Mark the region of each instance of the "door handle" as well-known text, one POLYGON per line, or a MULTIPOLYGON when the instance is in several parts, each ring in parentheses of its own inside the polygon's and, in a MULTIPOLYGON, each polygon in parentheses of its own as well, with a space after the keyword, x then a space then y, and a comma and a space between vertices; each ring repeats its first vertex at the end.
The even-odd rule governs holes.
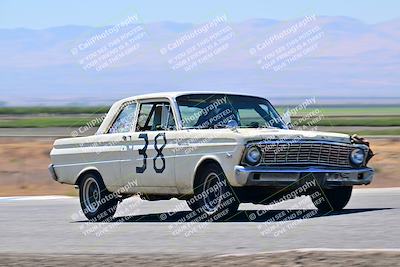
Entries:
POLYGON ((125 141, 129 141, 127 140, 131 141, 132 140, 132 136, 128 135, 129 136, 122 136, 122 140, 125 141))

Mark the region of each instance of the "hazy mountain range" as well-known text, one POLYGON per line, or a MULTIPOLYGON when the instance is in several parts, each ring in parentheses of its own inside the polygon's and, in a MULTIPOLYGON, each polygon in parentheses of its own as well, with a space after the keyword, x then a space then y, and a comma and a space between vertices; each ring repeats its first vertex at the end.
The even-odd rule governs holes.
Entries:
POLYGON ((295 32, 290 32, 291 27, 302 22, 305 18, 289 21, 278 21, 266 19, 257 19, 234 23, 218 22, 216 26, 211 25, 207 32, 201 32, 202 26, 186 23, 164 22, 144 24, 133 24, 120 28, 117 32, 109 33, 113 26, 98 28, 83 26, 66 26, 36 30, 20 28, 14 29, 0 29, 0 101, 9 105, 30 105, 89 104, 108 103, 116 99, 137 94, 162 91, 190 90, 225 91, 245 92, 274 98, 315 96, 319 97, 342 96, 350 99, 362 96, 368 99, 400 97, 400 19, 372 25, 347 17, 317 17, 305 25, 299 26, 295 32), (122 49, 127 55, 117 58, 104 69, 96 71, 94 67, 86 70, 82 60, 90 61, 113 57, 110 46, 118 38, 138 38, 122 49), (289 64, 277 71, 272 68, 266 70, 261 67, 267 54, 269 63, 283 54, 289 55, 302 42, 309 42, 293 54, 289 64), (187 71, 174 65, 179 61, 183 64, 196 61, 200 64, 187 71), (213 48, 204 54, 215 53, 204 59, 198 55, 213 43, 213 48), (273 35, 283 37, 272 42, 267 42, 273 35), (107 53, 98 52, 103 46, 108 46, 107 53), (282 47, 287 47, 284 51, 276 51, 282 47), (192 46, 195 50, 189 51, 192 46))

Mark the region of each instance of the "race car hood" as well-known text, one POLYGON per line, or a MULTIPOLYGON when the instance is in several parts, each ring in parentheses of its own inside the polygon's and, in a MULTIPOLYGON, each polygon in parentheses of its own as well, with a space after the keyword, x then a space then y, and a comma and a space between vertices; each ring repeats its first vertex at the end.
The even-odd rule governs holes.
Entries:
POLYGON ((350 143, 350 136, 346 134, 334 133, 329 132, 311 131, 305 131, 293 130, 261 128, 255 129, 256 128, 247 129, 239 128, 234 130, 242 139, 243 143, 247 143, 253 141, 261 141, 284 140, 291 140, 295 139, 299 140, 322 141, 327 141, 345 143, 350 143))

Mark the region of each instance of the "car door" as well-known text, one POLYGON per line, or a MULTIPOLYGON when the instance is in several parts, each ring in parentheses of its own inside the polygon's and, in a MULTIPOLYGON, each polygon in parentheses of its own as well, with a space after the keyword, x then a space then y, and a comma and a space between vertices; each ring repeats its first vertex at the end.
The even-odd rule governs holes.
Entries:
POLYGON ((124 157, 126 161, 122 162, 122 166, 121 170, 124 177, 135 177, 137 181, 137 185, 142 193, 155 193, 172 192, 167 187, 176 188, 175 177, 175 146, 176 126, 174 116, 169 102, 165 100, 163 101, 149 101, 141 102, 139 106, 139 113, 137 117, 135 131, 128 136, 126 143, 128 148, 124 157))
POLYGON ((122 163, 126 161, 125 152, 127 150, 126 143, 126 136, 130 134, 134 127, 134 121, 136 113, 137 105, 135 101, 129 101, 122 104, 114 119, 110 124, 109 128, 102 134, 93 136, 102 141, 98 143, 98 157, 101 158, 101 162, 106 162, 108 163, 97 167, 102 169, 103 179, 110 189, 116 190, 134 180, 133 176, 127 178, 123 176, 121 171, 122 163))

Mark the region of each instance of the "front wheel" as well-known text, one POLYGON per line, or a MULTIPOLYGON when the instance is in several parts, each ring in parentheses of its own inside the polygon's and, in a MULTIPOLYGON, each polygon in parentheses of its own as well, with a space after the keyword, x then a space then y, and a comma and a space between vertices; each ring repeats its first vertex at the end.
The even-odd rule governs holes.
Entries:
POLYGON ((109 220, 112 218, 116 211, 118 200, 115 195, 108 191, 105 186, 100 176, 93 173, 89 173, 84 176, 81 181, 79 185, 79 194, 81 207, 84 214, 89 220, 98 221, 102 221, 109 220))
POLYGON ((322 194, 321 193, 319 197, 313 197, 311 198, 315 206, 321 211, 337 211, 341 210, 346 206, 349 201, 351 197, 352 191, 352 186, 342 186, 344 187, 340 187, 329 189, 323 189, 322 194))
POLYGON ((239 202, 225 176, 221 167, 214 162, 203 167, 196 178, 194 185, 194 196, 187 200, 187 203, 190 208, 200 214, 205 214, 208 219, 217 220, 231 216, 238 210, 239 202))

